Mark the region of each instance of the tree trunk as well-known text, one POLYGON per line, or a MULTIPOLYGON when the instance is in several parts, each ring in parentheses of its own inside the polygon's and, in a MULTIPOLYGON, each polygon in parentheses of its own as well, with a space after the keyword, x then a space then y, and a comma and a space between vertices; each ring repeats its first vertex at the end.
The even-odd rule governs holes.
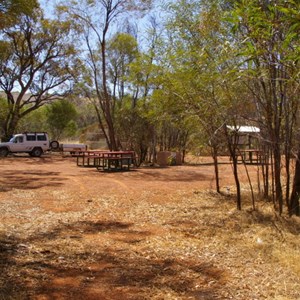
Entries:
POLYGON ((239 179, 238 174, 238 169, 237 158, 235 154, 233 158, 232 156, 233 166, 233 170, 234 176, 237 192, 237 199, 236 201, 237 205, 237 209, 240 210, 242 209, 241 200, 241 192, 239 179))
POLYGON ((300 192, 300 149, 299 149, 297 154, 295 172, 293 184, 292 191, 290 199, 289 208, 289 213, 291 217, 291 215, 295 215, 299 216, 300 214, 299 202, 300 192))
POLYGON ((240 210, 242 209, 241 198, 241 194, 240 183, 238 173, 238 168, 237 149, 237 144, 238 138, 236 134, 230 135, 227 130, 227 128, 225 125, 225 134, 227 138, 227 143, 230 154, 233 164, 233 171, 236 187, 236 194, 237 200, 236 198, 237 209, 240 210))
POLYGON ((109 147, 111 151, 115 151, 119 150, 117 145, 115 133, 114 126, 110 113, 108 117, 106 117, 106 118, 108 130, 108 134, 110 143, 110 145, 109 147))
POLYGON ((108 29, 109 23, 108 19, 107 22, 102 33, 101 51, 102 63, 102 82, 104 98, 104 108, 103 112, 105 117, 108 132, 109 142, 109 149, 112 151, 117 151, 118 149, 115 133, 114 125, 113 121, 114 109, 113 111, 114 106, 112 104, 112 98, 110 94, 109 93, 107 83, 107 76, 106 55, 106 34, 108 29))
POLYGON ((219 177, 218 160, 218 151, 217 147, 213 146, 212 151, 212 153, 214 164, 215 177, 216 189, 217 193, 220 193, 220 186, 219 177))
POLYGON ((11 111, 13 112, 10 112, 3 126, 3 130, 4 134, 1 138, 2 141, 5 142, 9 141, 10 139, 16 132, 15 133, 19 120, 18 113, 15 112, 15 111, 11 111))
POLYGON ((280 215, 282 214, 283 210, 283 195, 281 183, 281 155, 278 143, 274 148, 274 168, 275 188, 275 200, 277 205, 278 203, 278 210, 280 215))
POLYGON ((265 199, 269 199, 269 191, 270 187, 269 182, 270 172, 269 163, 269 152, 268 147, 264 147, 263 150, 264 154, 262 168, 263 186, 263 198, 265 199))

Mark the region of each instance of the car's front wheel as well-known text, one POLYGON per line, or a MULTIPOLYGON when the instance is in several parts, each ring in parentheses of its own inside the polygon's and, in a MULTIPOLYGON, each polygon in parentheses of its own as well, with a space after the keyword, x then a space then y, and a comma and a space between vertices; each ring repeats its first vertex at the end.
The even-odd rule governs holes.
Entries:
POLYGON ((0 157, 6 157, 7 156, 9 152, 7 148, 6 147, 2 147, 1 149, 0 147, 0 157))

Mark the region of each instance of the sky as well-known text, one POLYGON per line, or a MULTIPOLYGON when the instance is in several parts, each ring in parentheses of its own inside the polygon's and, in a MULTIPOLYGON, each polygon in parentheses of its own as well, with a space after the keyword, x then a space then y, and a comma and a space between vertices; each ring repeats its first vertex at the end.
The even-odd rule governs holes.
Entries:
MULTIPOLYGON (((161 8, 164 2, 169 1, 167 2, 171 2, 174 0, 153 0, 153 9, 149 12, 142 18, 133 18, 129 19, 133 26, 137 26, 137 31, 138 43, 141 50, 148 47, 147 46, 148 35, 146 34, 147 30, 150 26, 150 16, 156 16, 156 22, 158 23, 166 21, 166 14, 161 8)), ((45 13, 46 17, 50 18, 54 16, 55 6, 64 1, 60 0, 39 0, 40 4, 43 9, 45 13)), ((118 24, 115 30, 110 30, 111 33, 118 31, 119 27, 118 28, 118 24)))
MULTIPOLYGON (((138 21, 139 30, 144 30, 147 25, 148 20, 150 15, 151 15, 155 14, 159 20, 165 20, 165 15, 162 11, 160 7, 165 1, 157 0, 153 0, 153 9, 142 18, 141 19, 137 19, 134 21, 138 21)), ((61 2, 63 2, 60 0, 39 0, 40 4, 42 8, 43 8, 47 18, 53 16, 54 12, 55 6, 61 2)))

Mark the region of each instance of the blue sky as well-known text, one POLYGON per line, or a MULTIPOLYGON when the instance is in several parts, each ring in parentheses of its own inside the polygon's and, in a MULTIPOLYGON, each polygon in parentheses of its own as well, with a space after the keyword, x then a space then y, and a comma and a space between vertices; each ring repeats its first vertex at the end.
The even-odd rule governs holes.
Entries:
MULTIPOLYGON (((150 12, 143 18, 139 20, 140 26, 143 27, 145 23, 146 24, 150 14, 155 14, 160 20, 164 20, 165 19, 165 15, 162 11, 160 7, 165 1, 157 0, 153 0, 154 6, 151 12, 150 12)), ((53 15, 55 6, 64 1, 58 0, 41 0, 39 1, 42 8, 43 8, 46 15, 46 17, 50 17, 53 15)))
MULTIPOLYGON (((128 20, 133 23, 133 25, 137 24, 138 30, 137 34, 140 46, 143 46, 145 41, 147 27, 148 29, 150 25, 149 19, 150 17, 151 16, 155 15, 157 19, 155 20, 159 23, 166 21, 166 15, 161 8, 161 5, 165 2, 171 2, 174 0, 163 0, 165 1, 157 0, 153 0, 153 9, 142 18, 138 19, 139 18, 132 18, 128 20)), ((60 0, 40 0, 40 4, 43 9, 47 18, 53 16, 54 12, 55 6, 60 3, 64 2, 60 0)))

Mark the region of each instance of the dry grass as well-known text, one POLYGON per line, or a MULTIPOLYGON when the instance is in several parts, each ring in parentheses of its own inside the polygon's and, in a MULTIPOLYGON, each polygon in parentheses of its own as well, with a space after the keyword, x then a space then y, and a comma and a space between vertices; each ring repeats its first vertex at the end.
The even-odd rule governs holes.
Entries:
MULTIPOLYGON (((268 203, 259 203, 258 211, 251 211, 250 204, 246 204, 243 211, 236 211, 234 199, 229 196, 221 196, 208 191, 195 191, 191 194, 180 190, 172 195, 163 203, 154 203, 149 201, 155 192, 148 191, 141 194, 138 199, 127 200, 127 194, 122 197, 94 197, 86 202, 81 210, 68 212, 55 213, 44 209, 33 201, 37 195, 35 191, 22 191, 22 198, 26 203, 26 209, 20 201, 13 201, 21 196, 19 189, 7 192, 5 204, 1 209, 3 222, 0 228, 0 264, 2 271, 0 278, 0 299, 173 299, 272 299, 283 300, 300 299, 300 242, 299 238, 300 223, 298 218, 278 217, 268 203)), ((72 195, 67 193, 58 195, 53 191, 53 198, 58 197, 61 202, 68 203, 72 195)))

